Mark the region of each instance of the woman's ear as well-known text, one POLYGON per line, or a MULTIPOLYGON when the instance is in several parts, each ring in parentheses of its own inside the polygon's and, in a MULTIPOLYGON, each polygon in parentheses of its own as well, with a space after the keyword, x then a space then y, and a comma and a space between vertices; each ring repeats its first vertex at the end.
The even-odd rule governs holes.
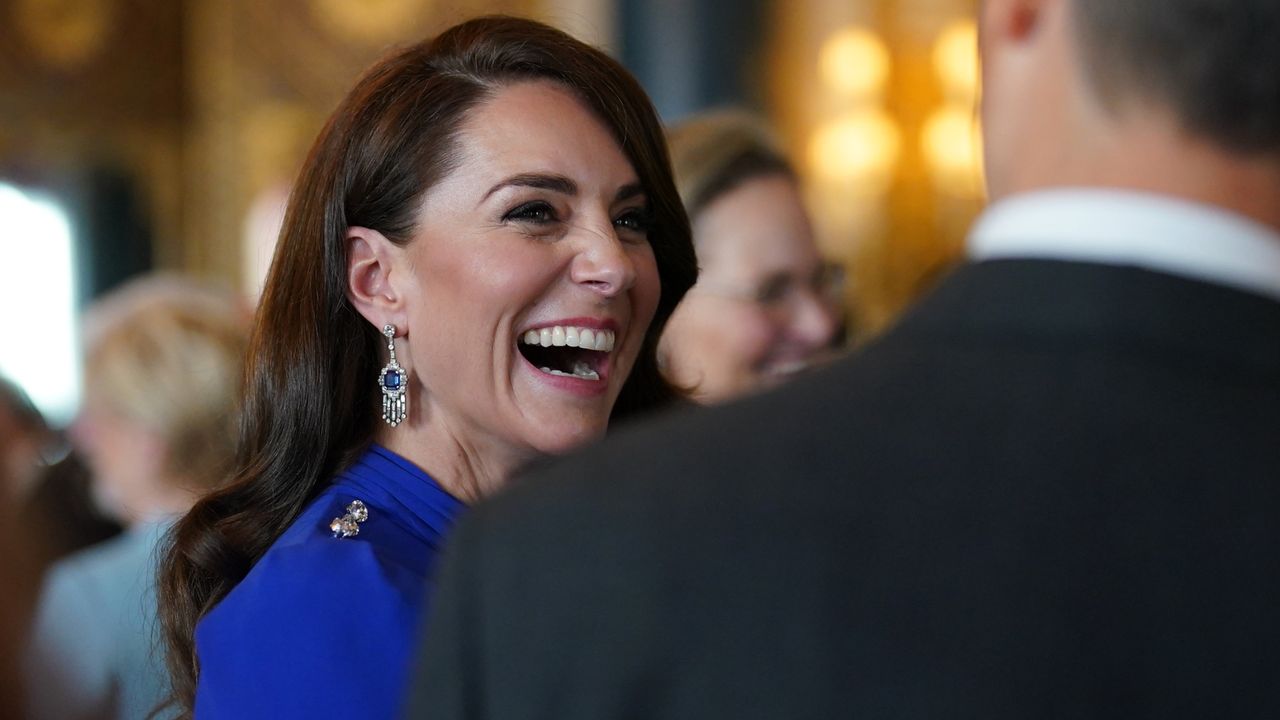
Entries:
POLYGON ((397 287, 398 273, 393 272, 400 260, 402 250, 379 232, 362 227, 352 226, 347 229, 346 242, 348 246, 347 297, 358 312, 380 330, 385 324, 392 324, 403 330, 405 325, 403 296, 397 287))

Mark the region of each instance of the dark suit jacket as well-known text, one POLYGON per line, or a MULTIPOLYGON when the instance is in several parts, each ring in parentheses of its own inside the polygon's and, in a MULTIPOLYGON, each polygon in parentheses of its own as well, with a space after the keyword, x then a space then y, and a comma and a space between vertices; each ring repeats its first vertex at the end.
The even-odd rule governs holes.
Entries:
POLYGON ((844 363, 773 394, 622 433, 541 473, 474 513, 459 529, 433 619, 411 717, 454 718, 1059 718, 1280 717, 1280 304, 1251 294, 1136 269, 1044 261, 997 261, 962 267, 891 333, 844 363))

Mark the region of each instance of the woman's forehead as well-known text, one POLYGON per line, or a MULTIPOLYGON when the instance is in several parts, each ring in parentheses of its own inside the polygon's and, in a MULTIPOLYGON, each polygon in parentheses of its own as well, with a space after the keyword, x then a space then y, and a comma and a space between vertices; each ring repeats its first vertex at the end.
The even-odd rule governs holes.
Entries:
POLYGON ((500 176, 521 173, 557 174, 570 177, 579 176, 618 186, 637 182, 637 176, 609 127, 571 91, 558 83, 547 80, 519 81, 498 89, 491 97, 471 111, 460 129, 458 140, 458 170, 465 174, 500 176))

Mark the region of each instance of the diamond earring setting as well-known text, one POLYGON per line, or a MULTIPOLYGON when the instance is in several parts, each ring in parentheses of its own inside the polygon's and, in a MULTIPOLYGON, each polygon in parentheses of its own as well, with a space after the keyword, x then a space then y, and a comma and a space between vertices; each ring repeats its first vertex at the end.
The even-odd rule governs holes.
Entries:
POLYGON ((389 361, 381 370, 378 381, 383 398, 383 407, 382 418, 390 427, 395 427, 406 419, 407 414, 408 400, 406 389, 408 377, 397 361, 394 341, 396 330, 394 325, 388 324, 383 327, 383 334, 386 338, 389 352, 389 361))

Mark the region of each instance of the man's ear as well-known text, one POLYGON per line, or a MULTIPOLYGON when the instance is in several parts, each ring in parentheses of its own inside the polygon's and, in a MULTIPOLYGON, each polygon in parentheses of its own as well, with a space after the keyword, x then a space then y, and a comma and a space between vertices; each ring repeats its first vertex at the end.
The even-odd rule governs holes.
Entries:
POLYGON ((980 31, 984 45, 1003 45, 1010 42, 1016 43, 1027 40, 1037 30, 1050 6, 1064 0, 984 0, 980 10, 980 31))
POLYGON ((379 232, 358 226, 352 226, 347 229, 345 240, 348 246, 347 287, 347 298, 360 314, 380 330, 386 324, 396 325, 402 335, 405 329, 404 296, 397 286, 400 273, 394 272, 401 261, 402 250, 379 232))

